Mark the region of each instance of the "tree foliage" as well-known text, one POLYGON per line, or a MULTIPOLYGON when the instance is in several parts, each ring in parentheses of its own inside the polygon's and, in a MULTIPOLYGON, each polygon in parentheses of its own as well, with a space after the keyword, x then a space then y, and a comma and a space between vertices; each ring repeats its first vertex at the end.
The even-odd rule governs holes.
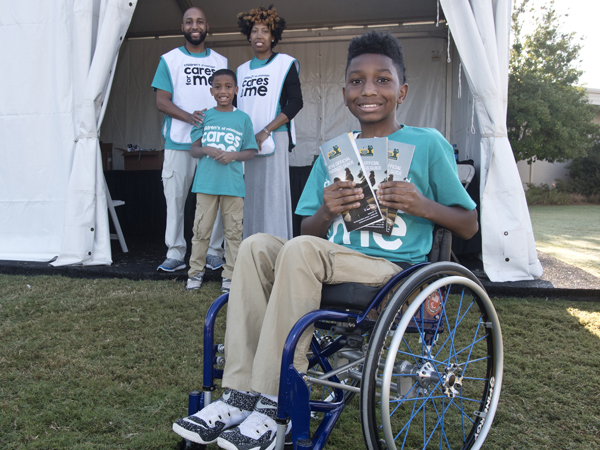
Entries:
POLYGON ((528 9, 530 0, 522 0, 513 13, 513 44, 511 48, 507 116, 508 135, 516 159, 532 161, 536 159, 561 162, 586 155, 600 135, 600 128, 592 123, 595 113, 593 106, 589 104, 585 90, 577 85, 582 73, 576 66, 581 48, 575 33, 563 33, 560 28, 560 16, 555 12, 553 0, 539 8, 533 33, 524 36, 521 19, 527 11, 533 12, 533 8, 528 9))

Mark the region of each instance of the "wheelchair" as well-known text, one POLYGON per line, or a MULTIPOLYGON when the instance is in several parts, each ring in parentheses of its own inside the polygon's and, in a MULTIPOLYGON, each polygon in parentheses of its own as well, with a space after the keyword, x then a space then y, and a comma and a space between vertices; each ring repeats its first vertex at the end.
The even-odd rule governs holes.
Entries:
MULTIPOLYGON (((300 319, 290 332, 285 343, 281 367, 277 416, 278 434, 276 449, 283 449, 286 424, 291 419, 294 449, 322 449, 344 408, 354 395, 359 394, 360 417, 365 446, 370 449, 480 449, 491 427, 499 400, 503 373, 503 348, 500 324, 492 303, 478 279, 467 268, 452 262, 437 262, 414 265, 397 274, 382 289, 351 283, 323 286, 321 309, 310 312, 300 319), (292 364, 296 345, 303 331, 315 326, 308 359, 310 365, 306 373, 299 373, 292 364)), ((214 327, 217 313, 228 302, 228 294, 222 294, 211 306, 206 317, 204 333, 203 392, 190 392, 188 411, 189 416, 211 402, 216 380, 222 377, 225 360, 223 345, 214 343, 214 327)))

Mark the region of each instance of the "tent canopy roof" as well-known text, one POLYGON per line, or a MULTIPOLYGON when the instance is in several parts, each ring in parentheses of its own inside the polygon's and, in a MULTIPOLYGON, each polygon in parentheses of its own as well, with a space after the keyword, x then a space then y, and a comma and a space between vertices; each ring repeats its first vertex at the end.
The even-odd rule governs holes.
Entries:
MULTIPOLYGON (((293 1, 289 0, 270 1, 229 0, 225 2, 190 0, 145 0, 138 3, 126 37, 138 37, 176 35, 181 35, 181 26, 182 12, 191 6, 201 7, 207 15, 211 33, 239 32, 236 19, 237 13, 262 5, 267 6, 272 2, 278 11, 286 20, 288 29, 298 29, 358 25, 393 24, 428 21, 435 21, 437 16, 437 0, 421 0, 417 2, 413 0, 332 0, 328 1, 314 0, 293 1)), ((444 18, 440 7, 440 19, 444 18)))

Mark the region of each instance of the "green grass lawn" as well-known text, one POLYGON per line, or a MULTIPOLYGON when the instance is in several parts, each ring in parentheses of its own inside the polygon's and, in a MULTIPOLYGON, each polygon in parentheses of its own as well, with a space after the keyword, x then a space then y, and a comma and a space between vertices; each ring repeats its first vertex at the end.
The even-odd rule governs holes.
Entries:
POLYGON ((533 206, 529 207, 537 249, 566 263, 580 268, 595 276, 600 278, 600 205, 569 205, 567 206, 533 206))
MULTIPOLYGON (((0 449, 176 449, 181 439, 171 431, 172 422, 187 413, 187 392, 201 387, 202 325, 208 305, 219 295, 219 284, 212 282, 206 284, 199 293, 184 293, 183 283, 164 281, 88 280, 46 276, 33 277, 0 275, 0 449)), ((600 303, 584 303, 535 299, 494 299, 503 329, 505 352, 505 378, 499 409, 484 449, 600 449, 600 303)), ((327 448, 364 449, 356 398, 336 426, 327 448)))

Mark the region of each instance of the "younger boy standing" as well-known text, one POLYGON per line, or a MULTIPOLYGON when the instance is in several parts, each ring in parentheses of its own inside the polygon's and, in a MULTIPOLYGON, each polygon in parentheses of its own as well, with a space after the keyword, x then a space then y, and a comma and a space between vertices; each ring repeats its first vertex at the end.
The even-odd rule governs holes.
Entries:
POLYGON ((234 267, 242 237, 243 200, 245 193, 242 162, 253 158, 258 147, 255 140, 251 119, 247 114, 233 107, 232 102, 238 90, 235 72, 228 69, 221 69, 214 73, 210 91, 218 105, 206 111, 203 123, 193 128, 191 132, 192 145, 190 155, 199 159, 192 188, 197 197, 190 262, 186 291, 200 289, 204 276, 206 256, 214 222, 220 205, 224 229, 226 261, 222 275, 222 292, 229 292, 234 267))

